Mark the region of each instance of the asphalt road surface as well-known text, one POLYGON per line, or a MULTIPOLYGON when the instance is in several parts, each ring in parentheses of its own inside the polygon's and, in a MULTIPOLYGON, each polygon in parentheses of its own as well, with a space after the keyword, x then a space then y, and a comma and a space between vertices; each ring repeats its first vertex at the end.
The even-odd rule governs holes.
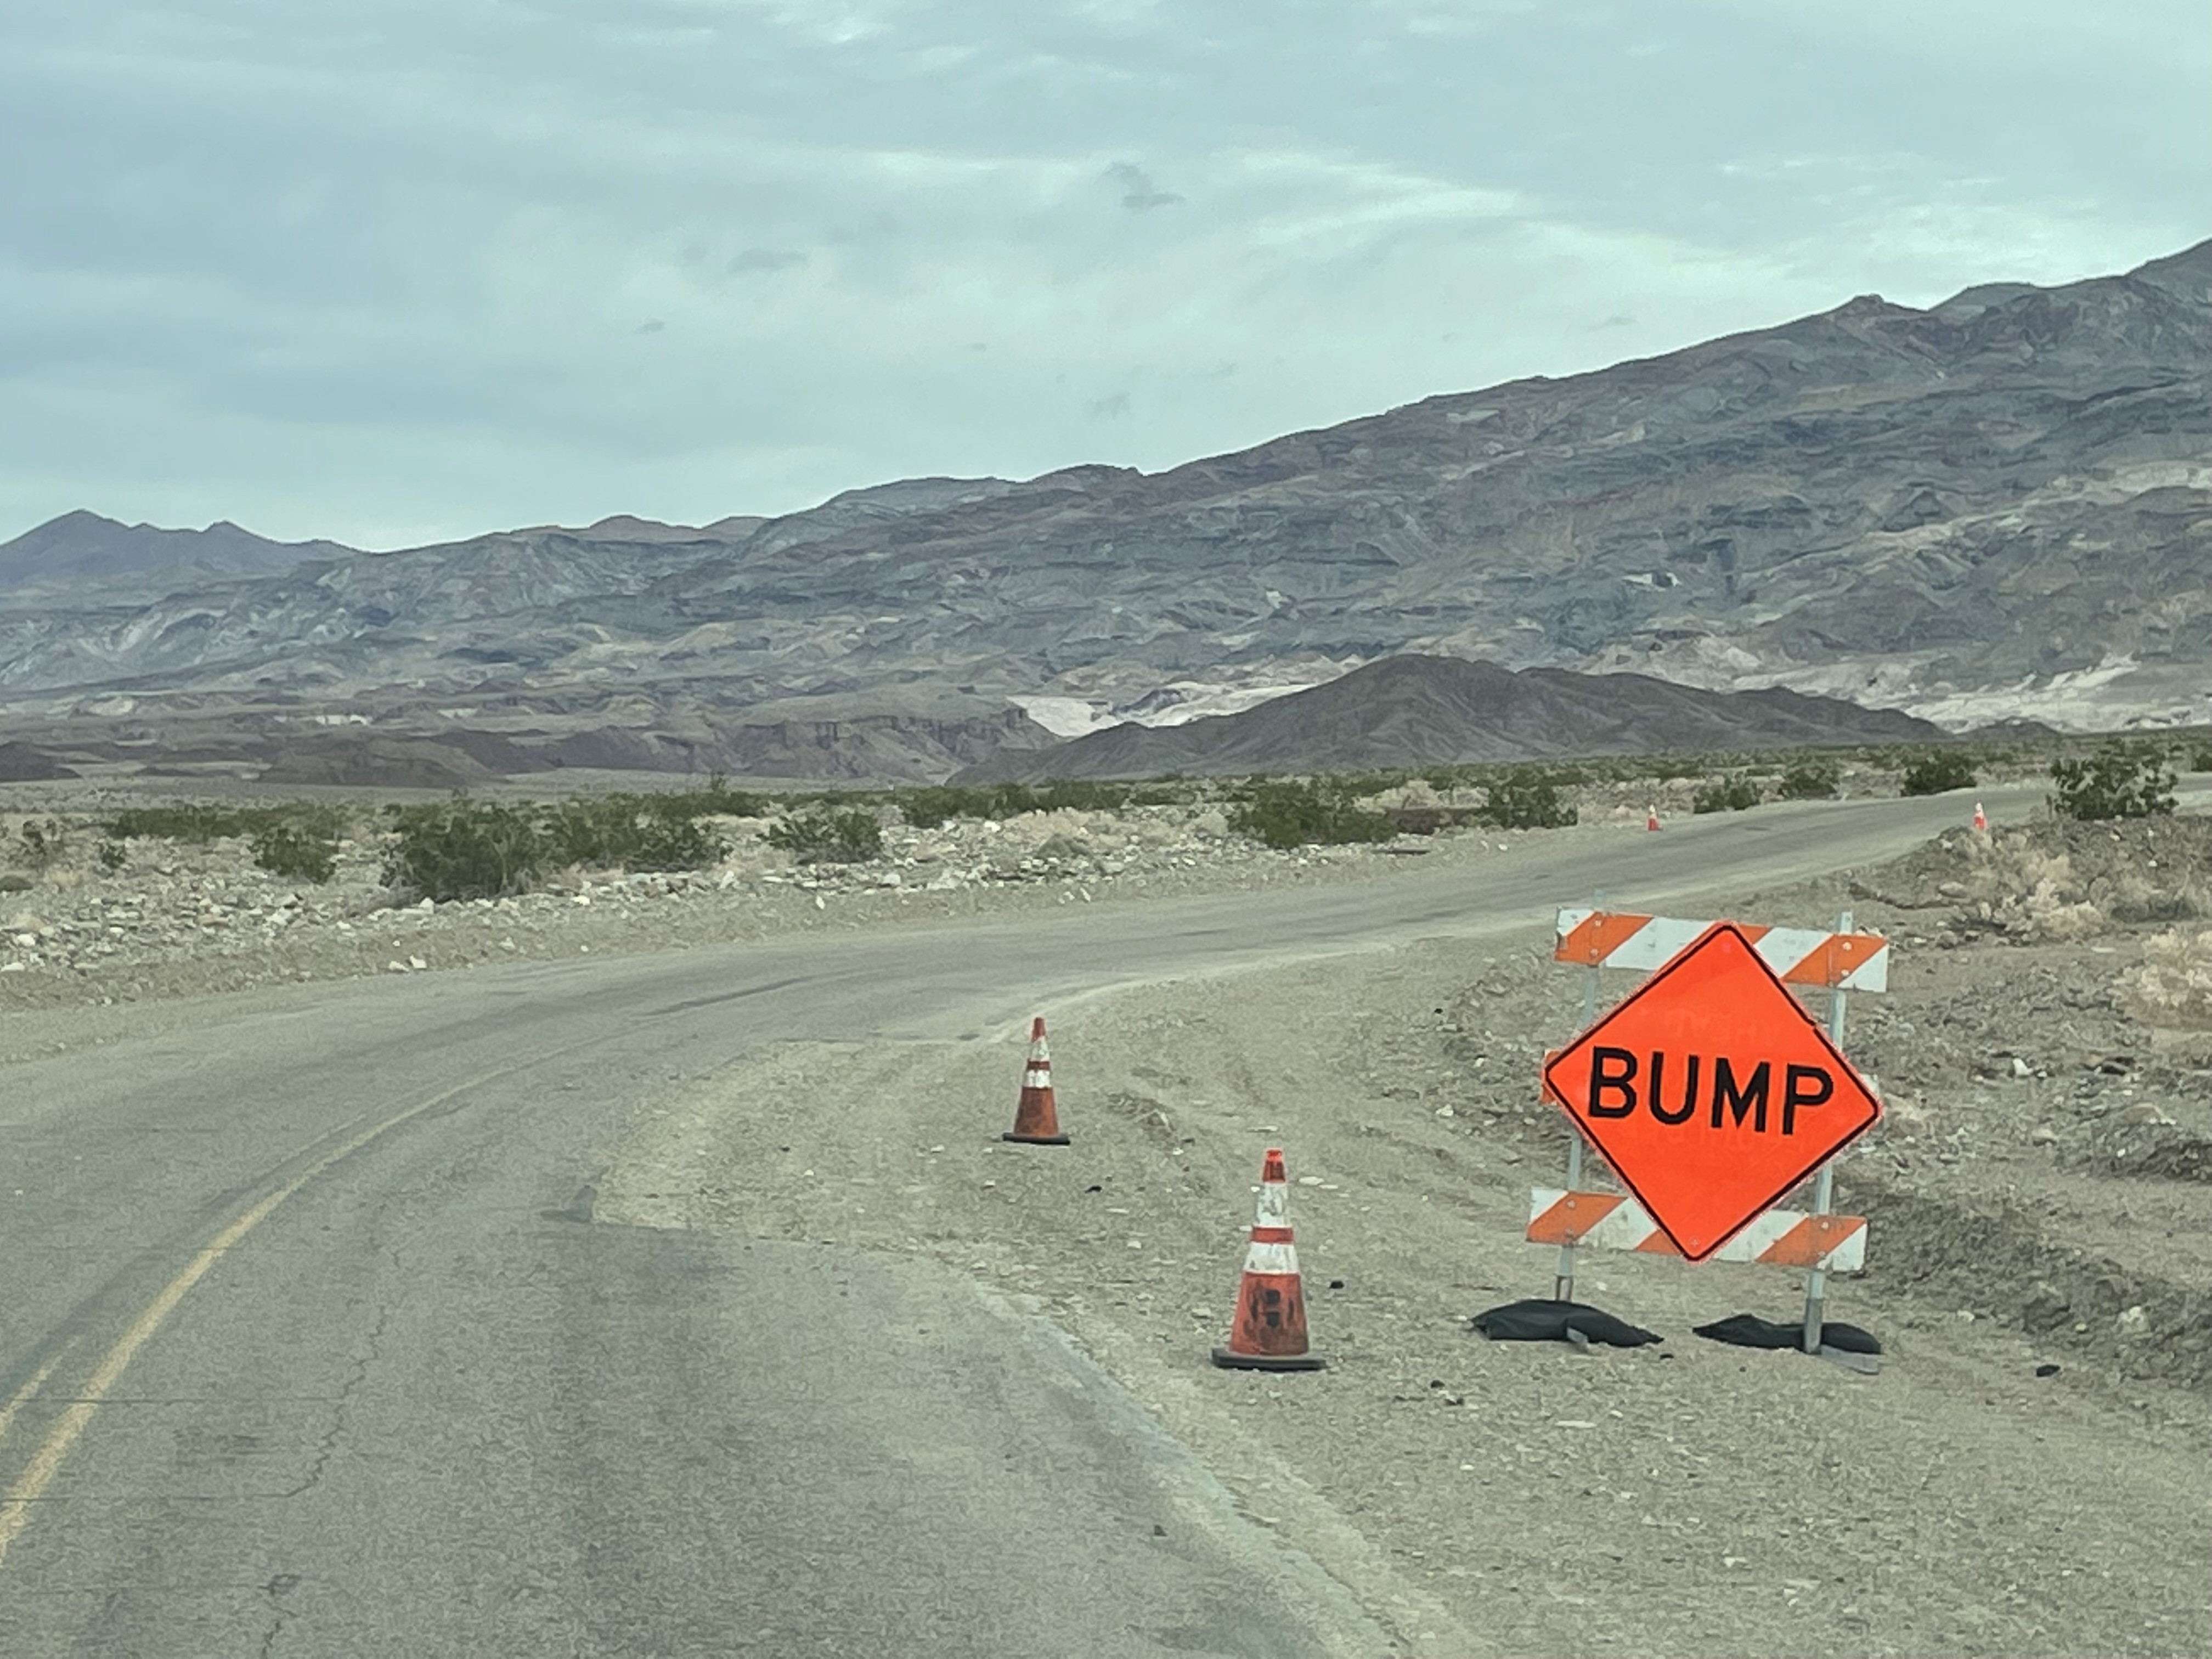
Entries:
POLYGON ((933 1265, 830 1247, 720 1239, 591 1224, 592 1182, 663 1088, 768 1042, 979 1035, 1092 989, 1433 936, 1523 930, 1597 891, 1624 909, 1739 892, 1899 852, 1961 816, 1954 798, 1774 808, 1678 823, 1662 835, 1540 841, 1480 876, 1420 867, 1364 884, 1087 907, 953 927, 829 933, 681 953, 360 981, 39 1021, 99 1039, 0 1070, 0 1655, 1324 1655, 1390 1650, 1346 1588, 1238 1515, 1213 1479, 1048 1324, 933 1265))

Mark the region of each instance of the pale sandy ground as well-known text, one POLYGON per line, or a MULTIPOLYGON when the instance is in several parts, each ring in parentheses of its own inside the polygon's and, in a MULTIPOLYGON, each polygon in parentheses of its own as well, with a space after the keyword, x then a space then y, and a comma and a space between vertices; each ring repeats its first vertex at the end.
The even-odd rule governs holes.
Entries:
POLYGON ((842 1243, 937 1257, 1042 1308, 1210 1463, 1249 1510, 1354 1589, 1413 1653, 2186 1654, 2212 1650, 2212 1480, 2205 1395, 2099 1359, 2095 1332, 2072 1348, 2036 1346, 2009 1318, 1962 1319, 1948 1280, 1921 1293, 1897 1272, 1840 1283, 1831 1314, 1874 1328, 1890 1349, 1880 1376, 1695 1339, 1689 1327, 1740 1310, 1794 1317, 1802 1281, 1787 1270, 1587 1255, 1582 1294, 1669 1339, 1632 1352, 1486 1343, 1464 1325, 1478 1309, 1550 1291, 1553 1253, 1521 1239, 1528 1186, 1557 1179, 1559 1132, 1534 1109, 1534 1054, 1572 1030, 1579 986, 1536 937, 1512 948, 1448 943, 1094 998, 1049 1011, 1066 1150, 1006 1146, 1024 1033, 973 1044, 781 1045, 670 1102, 657 1129, 600 1182, 599 1220, 842 1243), (1285 1146, 1321 1374, 1273 1377, 1215 1370, 1206 1355, 1224 1334, 1261 1148, 1285 1146), (1516 1015, 1516 1042, 1472 1069, 1465 1028, 1489 1004, 1516 1015))

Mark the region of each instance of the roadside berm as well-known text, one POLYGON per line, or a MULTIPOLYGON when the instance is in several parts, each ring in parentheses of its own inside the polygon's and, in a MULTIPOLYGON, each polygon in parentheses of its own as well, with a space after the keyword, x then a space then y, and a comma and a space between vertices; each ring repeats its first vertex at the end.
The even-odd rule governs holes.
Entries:
POLYGON ((1831 1282, 1829 1310, 1882 1339, 1881 1375, 1699 1340, 1692 1328, 1739 1312, 1794 1318, 1802 1279, 1787 1268, 1587 1253, 1576 1293, 1663 1339, 1630 1349, 1485 1341, 1467 1323, 1481 1309, 1550 1292, 1553 1251, 1523 1241, 1530 1187, 1559 1182, 1567 1129, 1535 1091, 1540 1055, 1579 1027, 1582 986, 1541 933, 1444 942, 1086 999, 1051 1010, 1059 1122, 1074 1144, 1046 1155, 998 1139, 1025 1027, 978 1043, 781 1045, 684 1094, 601 1185, 599 1218, 923 1254, 966 1270, 1058 1321, 1211 1464, 1252 1514, 1357 1590, 1413 1653, 1764 1653, 1814 1644, 1864 1654, 2196 1653, 2212 1634, 2212 1188, 2202 1177, 2212 1093, 2204 1017, 2212 950, 2179 915, 2197 902, 2203 820, 1954 833, 1899 864, 1713 908, 1776 925, 1827 926, 1844 908, 1893 941, 1889 994, 1853 1002, 1845 1050, 1883 1086, 1887 1116, 1840 1164, 1836 1207, 1869 1218, 1867 1273, 1831 1282), (1250 1213, 1254 1158, 1267 1146, 1287 1152, 1308 1327, 1329 1369, 1302 1376, 1218 1370, 1210 1363, 1250 1213), (862 1105, 829 1126, 805 1104, 829 1095, 862 1105))

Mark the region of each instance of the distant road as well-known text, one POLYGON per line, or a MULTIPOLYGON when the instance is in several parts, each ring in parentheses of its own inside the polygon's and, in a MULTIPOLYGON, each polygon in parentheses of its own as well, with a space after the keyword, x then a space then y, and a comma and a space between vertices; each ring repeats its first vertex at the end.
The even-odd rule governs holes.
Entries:
MULTIPOLYGON (((778 1040, 978 1035, 1093 989, 1439 936, 1525 931, 1599 890, 1622 908, 1707 902, 1893 854, 1962 819, 1972 804, 1960 798, 1790 806, 1674 822, 1662 834, 1536 840, 1491 868, 1408 869, 1367 883, 1090 906, 963 926, 818 934, 680 953, 354 981, 125 1013, 116 1039, 0 1071, 0 1653, 13 1655, 1292 1655, 1381 1652, 1386 1644, 1344 1590, 1234 1514, 1203 1469, 1046 1328, 929 1264, 840 1250, 588 1224, 592 1182, 665 1085, 778 1040)), ((1988 793, 1992 811, 2017 817, 2040 789, 1988 793)))

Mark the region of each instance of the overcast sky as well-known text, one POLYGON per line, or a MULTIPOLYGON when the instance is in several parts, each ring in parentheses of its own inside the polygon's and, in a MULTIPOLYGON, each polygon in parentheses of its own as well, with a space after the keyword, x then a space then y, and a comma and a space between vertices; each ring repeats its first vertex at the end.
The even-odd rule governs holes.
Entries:
POLYGON ((1921 305, 1986 279, 2058 282, 2123 269, 2212 235, 2212 6, 2188 0, 0 0, 0 540, 71 507, 173 526, 228 518, 266 534, 380 546, 622 512, 686 522, 804 507, 843 488, 929 472, 1019 477, 1091 459, 1155 469, 1279 434, 1531 373, 1562 374, 1824 308, 1864 291, 1921 305))

